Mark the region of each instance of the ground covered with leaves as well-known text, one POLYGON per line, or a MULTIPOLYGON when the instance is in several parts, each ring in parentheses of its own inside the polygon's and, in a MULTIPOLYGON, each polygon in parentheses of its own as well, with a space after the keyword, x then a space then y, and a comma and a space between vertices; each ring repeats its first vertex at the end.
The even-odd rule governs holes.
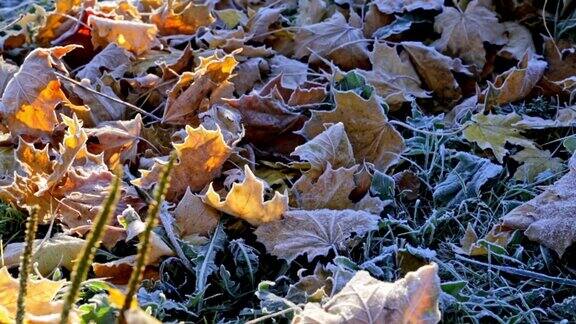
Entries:
POLYGON ((291 0, 281 1, 221 0, 197 1, 184 0, 54 1, 0 1, 0 236, 2 244, 0 279, 0 323, 20 321, 16 298, 23 282, 28 283, 24 320, 30 323, 149 322, 437 323, 491 322, 508 323, 576 321, 576 251, 572 245, 576 238, 576 145, 576 105, 576 1, 464 0, 291 0), (101 242, 87 275, 68 317, 60 320, 86 245, 101 234, 101 242), (134 304, 126 295, 132 270, 143 268, 134 304), (162 205, 155 205, 153 197, 160 197, 163 170, 169 170, 170 182, 162 205), (31 279, 19 273, 27 259, 33 261, 31 279), (114 213, 105 226, 97 226, 110 205, 114 213), (155 214, 157 206, 159 220, 152 232, 145 230, 155 214), (35 218, 41 223, 36 231, 29 231, 35 218), (139 246, 151 246, 140 259, 139 246))

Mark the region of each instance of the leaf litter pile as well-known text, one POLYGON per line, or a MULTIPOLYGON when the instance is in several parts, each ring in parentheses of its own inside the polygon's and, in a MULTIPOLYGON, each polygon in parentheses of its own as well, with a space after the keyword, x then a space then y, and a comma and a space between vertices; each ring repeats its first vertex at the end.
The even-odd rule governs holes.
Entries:
POLYGON ((556 322, 576 320, 576 221, 576 135, 571 128, 576 125, 576 1, 499 0, 380 0, 192 1, 178 0, 102 1, 58 0, 54 1, 0 2, 0 162, 0 235, 2 242, 0 277, 0 323, 38 323, 273 322, 316 323, 556 322))

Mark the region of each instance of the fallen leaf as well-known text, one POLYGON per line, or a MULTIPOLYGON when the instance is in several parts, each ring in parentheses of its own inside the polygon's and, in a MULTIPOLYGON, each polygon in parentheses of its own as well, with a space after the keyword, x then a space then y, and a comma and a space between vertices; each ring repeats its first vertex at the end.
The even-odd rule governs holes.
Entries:
POLYGON ((522 128, 514 127, 522 118, 514 112, 506 115, 500 115, 479 113, 472 116, 471 121, 463 132, 464 138, 477 144, 481 149, 491 149, 497 160, 502 164, 504 156, 509 152, 505 147, 505 143, 509 143, 527 147, 532 147, 534 143, 521 135, 522 128))
POLYGON ((174 211, 174 216, 176 225, 181 237, 185 237, 195 234, 206 236, 210 235, 216 227, 220 218, 219 212, 213 208, 205 204, 200 196, 194 194, 188 189, 185 194, 179 202, 174 211))
POLYGON ((561 159, 556 157, 553 157, 551 152, 547 150, 541 150, 535 147, 525 147, 523 150, 511 156, 511 158, 523 164, 518 167, 518 168, 514 174, 514 179, 523 181, 532 182, 543 172, 548 171, 554 174, 564 169, 564 165, 561 159))
POLYGON ((376 96, 372 96, 367 101, 352 91, 344 92, 337 91, 334 95, 336 106, 335 110, 326 112, 322 111, 313 111, 311 119, 305 123, 301 133, 311 139, 325 130, 324 125, 328 123, 335 123, 342 122, 349 138, 357 161, 365 160, 374 164, 377 169, 384 170, 397 161, 400 155, 404 150, 404 141, 401 135, 387 122, 387 118, 376 96))
POLYGON ((471 75, 470 71, 462 63, 459 58, 453 59, 438 52, 432 47, 426 46, 419 42, 402 42, 401 44, 411 58, 412 62, 425 84, 436 94, 440 97, 447 100, 455 101, 461 98, 461 89, 452 72, 457 72, 467 75, 471 75))
POLYGON ((480 70, 483 68, 486 61, 486 53, 483 43, 485 42, 496 45, 505 45, 508 41, 505 35, 506 30, 504 26, 498 22, 496 15, 489 7, 491 4, 491 0, 485 1, 474 0, 467 4, 466 10, 462 13, 459 9, 452 7, 445 7, 442 13, 435 17, 434 28, 436 32, 441 33, 441 38, 432 44, 440 51, 446 52, 451 56, 456 56, 461 58, 467 63, 475 65, 480 70))
MULTIPOLYGON (((232 152, 232 148, 227 145, 220 130, 206 130, 202 125, 196 129, 186 125, 186 137, 182 143, 173 143, 174 148, 177 156, 177 162, 175 163, 170 175, 171 179, 170 187, 166 195, 166 199, 170 201, 175 201, 184 195, 188 187, 193 191, 198 191, 202 189, 216 177, 219 176, 223 165, 232 152)), ((145 188, 149 188, 158 181, 161 170, 168 161, 157 159, 150 171, 141 170, 142 176, 135 184, 145 188)))
POLYGON ((339 293, 335 295, 322 305, 315 303, 307 303, 301 313, 297 314, 292 323, 296 324, 313 323, 436 323, 440 321, 439 300, 441 291, 437 264, 423 266, 413 272, 409 272, 404 278, 392 283, 380 281, 374 278, 366 271, 358 271, 339 293))
POLYGON ((114 69, 121 65, 128 64, 131 62, 132 55, 123 48, 114 43, 110 43, 87 64, 83 68, 77 72, 76 77, 80 79, 88 79, 93 85, 102 75, 102 69, 105 69, 109 71, 114 69))
POLYGON ((296 26, 305 26, 321 22, 322 19, 326 13, 327 9, 326 3, 322 0, 298 0, 298 12, 296 18, 296 26))
POLYGON ((532 57, 527 53, 519 63, 518 67, 515 67, 498 76, 494 82, 497 92, 497 97, 496 102, 501 105, 517 101, 525 98, 532 90, 541 79, 547 66, 547 62, 532 57))
POLYGON ((365 66, 368 59, 367 43, 357 41, 363 39, 363 34, 361 29, 349 25, 344 16, 340 12, 335 12, 330 18, 318 23, 302 27, 295 37, 295 57, 299 59, 309 55, 308 63, 315 63, 320 61, 319 55, 330 59, 343 68, 347 69, 365 66))
POLYGON ((308 66, 300 61, 294 60, 282 55, 276 55, 270 60, 271 72, 272 76, 282 75, 281 83, 282 87, 289 89, 295 89, 302 85, 306 82, 307 78, 308 70, 308 66))
POLYGON ((275 192, 273 198, 267 201, 264 200, 264 182, 256 177, 246 164, 244 170, 245 174, 245 178, 243 182, 233 184, 224 201, 222 201, 219 194, 214 190, 211 183, 208 190, 202 199, 205 203, 214 208, 228 214, 245 220, 254 226, 256 226, 280 219, 282 215, 288 208, 288 195, 275 192))
MULTIPOLYGON (((85 244, 84 240, 61 234, 58 234, 53 237, 46 240, 38 239, 34 241, 34 249, 33 262, 37 262, 37 268, 41 274, 46 276, 53 272, 57 267, 61 266, 71 271, 73 267, 73 263, 85 244)), ((20 259, 24 252, 25 242, 8 244, 4 249, 4 263, 6 267, 17 267, 20 263, 20 259)))
POLYGON ((155 25, 134 21, 113 20, 92 15, 88 19, 88 24, 92 29, 92 43, 95 48, 104 47, 113 42, 120 47, 125 49, 133 53, 138 56, 150 50, 156 44, 156 39, 157 29, 155 25))
POLYGON ((0 57, 0 98, 2 97, 3 93, 9 82, 17 72, 18 70, 18 66, 12 64, 5 61, 4 58, 0 57))
POLYGON ((297 147, 291 155, 298 156, 301 160, 308 161, 311 166, 310 172, 312 177, 316 178, 322 174, 329 163, 333 168, 350 167, 356 163, 351 145, 342 122, 336 124, 330 125, 327 129, 304 144, 297 147))
POLYGON ((191 35, 197 32, 200 27, 209 26, 216 20, 211 14, 209 6, 202 4, 202 5, 191 2, 184 2, 178 3, 174 1, 168 1, 160 8, 156 9, 150 17, 150 21, 157 26, 160 34, 163 35, 167 35, 186 34, 191 35))
POLYGON ((535 55, 536 51, 530 30, 517 22, 503 22, 504 27, 508 35, 508 43, 499 51, 499 55, 504 57, 521 61, 525 55, 527 53, 533 57, 535 55))
POLYGON ((398 53, 396 46, 390 46, 384 43, 378 42, 374 44, 374 48, 370 55, 370 60, 372 64, 372 71, 360 71, 368 83, 374 87, 377 94, 383 97, 392 110, 397 110, 403 102, 408 102, 412 101, 416 98, 428 98, 429 94, 421 88, 421 82, 419 77, 406 52, 398 53))
POLYGON ((175 86, 169 91, 162 122, 174 124, 189 124, 197 121, 197 115, 203 107, 219 101, 223 98, 232 97, 233 85, 228 81, 234 69, 236 68, 237 62, 232 55, 227 55, 221 58, 215 55, 204 58, 200 58, 201 62, 194 72, 183 72, 175 86))
MULTIPOLYGON (((481 256, 490 254, 488 248, 479 242, 479 239, 471 223, 468 223, 464 236, 460 240, 461 247, 454 247, 454 251, 457 253, 464 254, 471 256, 481 256)), ((489 243, 496 245, 502 248, 506 248, 511 238, 511 231, 502 230, 501 226, 495 225, 486 235, 482 240, 489 243)))
POLYGON ((24 134, 34 136, 39 136, 51 133, 58 122, 54 107, 59 103, 68 100, 60 88, 60 83, 54 72, 56 70, 67 73, 61 58, 77 46, 67 46, 65 47, 53 47, 49 49, 36 49, 27 56, 17 72, 7 85, 3 94, 0 106, 0 112, 7 122, 13 136, 24 134))
POLYGON ((540 194, 512 210, 502 218, 503 224, 507 228, 524 230, 524 233, 530 240, 538 242, 558 253, 561 257, 566 250, 576 239, 576 229, 574 219, 574 215, 576 215, 576 192, 573 185, 576 180, 576 171, 572 170, 547 188, 540 194))
POLYGON ((308 173, 304 174, 294 185, 292 189, 296 198, 295 205, 300 209, 310 210, 321 209, 329 209, 342 210, 347 209, 358 210, 362 210, 376 214, 378 214, 382 211, 384 204, 379 198, 372 197, 368 194, 363 196, 361 200, 354 202, 349 198, 356 187, 355 179, 355 175, 359 170, 359 166, 355 166, 348 168, 343 167, 335 169, 328 163, 324 172, 317 178, 313 177, 308 173))
POLYGON ((309 263, 317 256, 326 256, 330 251, 341 249, 352 234, 362 235, 369 231, 376 230, 378 226, 379 217, 364 211, 319 209, 310 211, 302 210, 294 210, 285 212, 284 217, 261 225, 255 230, 258 240, 265 246, 268 253, 290 262, 300 255, 306 254, 309 263))
POLYGON ((97 143, 89 142, 87 145, 88 150, 94 154, 104 154, 104 159, 109 168, 113 169, 118 165, 128 161, 135 161, 137 154, 137 144, 139 143, 143 125, 141 116, 138 114, 133 120, 122 120, 99 123, 98 127, 90 129, 86 129, 86 133, 89 138, 97 138, 97 143))
POLYGON ((413 11, 418 9, 427 10, 439 10, 443 9, 443 0, 378 0, 374 2, 379 11, 387 14, 407 12, 413 11))

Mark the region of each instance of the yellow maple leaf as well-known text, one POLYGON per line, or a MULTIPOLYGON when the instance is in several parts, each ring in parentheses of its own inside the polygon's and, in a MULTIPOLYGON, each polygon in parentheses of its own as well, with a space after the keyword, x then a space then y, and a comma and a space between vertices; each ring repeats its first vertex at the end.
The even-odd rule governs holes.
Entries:
POLYGON ((268 201, 264 201, 264 182, 256 177, 247 165, 245 167, 245 180, 241 183, 234 183, 231 190, 227 195, 224 201, 221 201, 220 195, 214 190, 211 183, 208 190, 202 200, 209 205, 221 211, 231 215, 245 220, 255 226, 280 219, 282 215, 288 208, 288 195, 275 192, 274 197, 268 201))
POLYGON ((213 23, 216 19, 210 14, 210 9, 208 5, 198 5, 191 2, 184 2, 175 5, 173 1, 168 1, 163 7, 158 9, 150 18, 150 21, 156 25, 162 35, 166 35, 185 34, 190 35, 195 33, 200 27, 207 26, 213 23))

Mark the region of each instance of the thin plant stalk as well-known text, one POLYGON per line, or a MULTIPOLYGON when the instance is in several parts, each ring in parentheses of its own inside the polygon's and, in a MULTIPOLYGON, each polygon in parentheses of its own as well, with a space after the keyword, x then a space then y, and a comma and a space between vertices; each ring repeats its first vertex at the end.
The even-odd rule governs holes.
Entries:
POLYGON ((17 309, 15 323, 20 324, 24 323, 25 313, 25 301, 27 292, 29 276, 32 268, 32 264, 34 244, 38 225, 38 219, 39 215, 37 207, 34 207, 31 212, 26 225, 25 242, 25 246, 23 254, 21 258, 19 273, 20 278, 18 295, 17 300, 17 309))
POLYGON ((70 313, 77 297, 82 283, 86 280, 89 269, 93 261, 96 252, 100 244, 100 240, 104 232, 106 224, 116 209, 120 195, 120 184, 122 176, 119 168, 110 188, 110 191, 101 211, 94 221, 92 229, 80 254, 74 266, 71 282, 68 292, 65 298, 60 320, 60 324, 67 324, 70 313))
POLYGON ((156 225, 163 201, 169 186, 170 177, 170 173, 174 164, 175 157, 173 154, 168 163, 163 169, 159 177, 160 179, 155 191, 153 199, 150 203, 148 210, 145 227, 145 229, 140 235, 140 243, 138 247, 136 263, 131 274, 126 295, 122 309, 120 313, 119 322, 124 323, 124 315, 127 310, 129 310, 139 284, 141 282, 146 263, 146 259, 150 249, 150 239, 153 229, 156 225))

